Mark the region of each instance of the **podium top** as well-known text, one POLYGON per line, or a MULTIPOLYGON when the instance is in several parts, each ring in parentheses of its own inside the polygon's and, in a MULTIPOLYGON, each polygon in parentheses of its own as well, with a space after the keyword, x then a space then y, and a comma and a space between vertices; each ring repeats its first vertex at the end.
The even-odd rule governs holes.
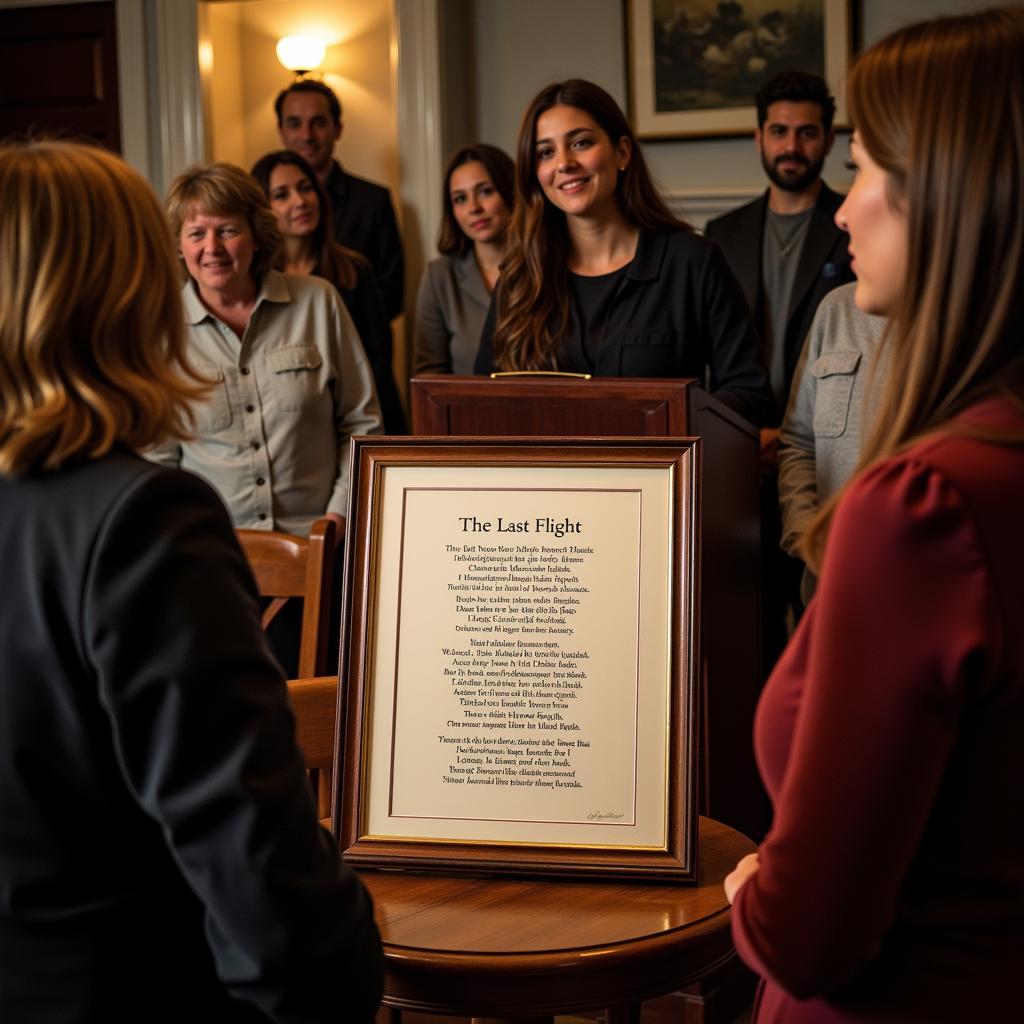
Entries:
POLYGON ((410 381, 413 433, 449 436, 634 436, 663 437, 704 435, 709 421, 755 439, 758 430, 735 411, 707 393, 696 379, 642 378, 582 378, 559 375, 460 376, 440 375, 417 376, 410 381))

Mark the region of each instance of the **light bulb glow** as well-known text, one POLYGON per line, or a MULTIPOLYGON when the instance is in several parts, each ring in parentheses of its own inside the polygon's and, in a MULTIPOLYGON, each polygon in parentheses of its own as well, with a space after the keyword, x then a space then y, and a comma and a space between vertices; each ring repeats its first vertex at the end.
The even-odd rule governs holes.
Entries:
POLYGON ((323 62, 326 52, 326 44, 315 37, 305 36, 289 36, 279 40, 276 46, 277 57, 282 65, 290 71, 311 71, 318 67, 323 62))

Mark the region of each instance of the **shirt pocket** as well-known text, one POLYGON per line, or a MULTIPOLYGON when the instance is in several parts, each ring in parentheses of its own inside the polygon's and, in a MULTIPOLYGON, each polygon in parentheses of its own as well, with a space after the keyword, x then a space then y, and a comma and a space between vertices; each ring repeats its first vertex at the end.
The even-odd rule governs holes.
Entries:
POLYGON ((231 409, 225 376, 221 368, 213 364, 200 360, 195 360, 195 367, 204 379, 213 383, 205 398, 199 401, 194 408, 195 426, 198 434, 207 434, 223 430, 230 426, 232 419, 231 409))
POLYGON ((270 352, 267 356, 267 364, 273 375, 272 382, 278 407, 285 411, 302 411, 313 407, 321 396, 320 373, 323 358, 314 346, 294 346, 270 352))
POLYGON ((619 335, 620 349, 619 376, 627 377, 638 376, 658 377, 674 375, 676 348, 676 331, 670 328, 641 330, 633 329, 624 331, 619 335))
POLYGON ((818 357, 811 366, 810 371, 817 381, 814 411, 813 428, 816 437, 839 437, 846 431, 853 388, 862 353, 853 351, 836 351, 818 357))

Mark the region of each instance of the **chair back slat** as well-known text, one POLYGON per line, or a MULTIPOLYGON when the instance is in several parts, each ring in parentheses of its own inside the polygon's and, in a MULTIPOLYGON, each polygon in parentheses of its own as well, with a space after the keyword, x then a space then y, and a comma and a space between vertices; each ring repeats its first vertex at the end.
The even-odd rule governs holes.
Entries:
POLYGON ((265 630, 289 598, 303 599, 302 625, 297 672, 299 677, 312 678, 326 670, 329 624, 330 588, 336 528, 332 520, 324 518, 314 522, 308 539, 279 532, 241 529, 236 531, 253 573, 261 596, 274 598, 263 612, 262 624, 265 630))
POLYGON ((253 573, 260 595, 272 599, 263 611, 262 624, 264 631, 289 599, 302 598, 303 604, 297 679, 289 681, 288 686, 296 718, 297 742, 304 755, 321 818, 330 814, 330 791, 334 754, 335 726, 338 678, 321 675, 326 670, 332 573, 336 530, 334 520, 323 518, 314 522, 308 539, 273 531, 241 530, 236 531, 253 573))
POLYGON ((296 720, 296 735, 298 744, 304 755, 307 769, 329 769, 333 766, 338 678, 333 676, 321 677, 288 680, 288 690, 296 720))

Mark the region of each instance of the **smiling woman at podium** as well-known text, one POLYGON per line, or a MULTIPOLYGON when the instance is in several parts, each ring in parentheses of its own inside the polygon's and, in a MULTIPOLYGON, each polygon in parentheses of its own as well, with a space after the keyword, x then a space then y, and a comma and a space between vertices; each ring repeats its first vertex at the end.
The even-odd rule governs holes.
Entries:
POLYGON ((772 421, 776 411, 744 296, 717 249, 672 215, 657 192, 630 125, 612 97, 593 83, 576 79, 549 85, 534 98, 523 119, 517 150, 515 204, 501 279, 484 328, 474 372, 559 370, 604 376, 706 378, 715 396, 759 426, 772 421))

